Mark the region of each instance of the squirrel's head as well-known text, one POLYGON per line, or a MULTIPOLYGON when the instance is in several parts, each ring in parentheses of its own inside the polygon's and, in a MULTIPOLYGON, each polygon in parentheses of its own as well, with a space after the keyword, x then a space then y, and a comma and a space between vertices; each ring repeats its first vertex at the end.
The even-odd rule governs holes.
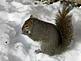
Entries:
POLYGON ((30 18, 27 20, 26 20, 22 28, 22 30, 23 34, 27 34, 27 35, 31 34, 31 30, 33 23, 32 19, 30 18))

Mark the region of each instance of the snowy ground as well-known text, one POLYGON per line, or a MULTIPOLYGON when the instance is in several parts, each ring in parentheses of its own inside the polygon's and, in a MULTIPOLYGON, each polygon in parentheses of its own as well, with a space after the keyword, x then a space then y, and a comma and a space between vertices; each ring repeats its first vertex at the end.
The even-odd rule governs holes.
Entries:
POLYGON ((67 51, 64 53, 60 55, 58 55, 52 56, 52 57, 45 54, 39 53, 41 54, 36 54, 34 51, 39 48, 40 48, 40 43, 36 42, 35 42, 28 37, 28 36, 21 34, 22 33, 21 28, 26 19, 28 19, 29 18, 31 14, 36 17, 45 21, 45 22, 49 22, 50 23, 55 24, 55 21, 54 20, 58 9, 61 9, 61 6, 59 2, 49 5, 45 5, 40 2, 36 2, 39 4, 35 5, 33 0, 7 0, 7 3, 6 0, 1 0, 0 3, 0 61, 81 61, 81 37, 80 39, 81 33, 81 18, 80 20, 81 14, 81 7, 79 8, 75 8, 69 13, 73 15, 72 19, 74 28, 74 39, 71 45, 71 50, 67 51))

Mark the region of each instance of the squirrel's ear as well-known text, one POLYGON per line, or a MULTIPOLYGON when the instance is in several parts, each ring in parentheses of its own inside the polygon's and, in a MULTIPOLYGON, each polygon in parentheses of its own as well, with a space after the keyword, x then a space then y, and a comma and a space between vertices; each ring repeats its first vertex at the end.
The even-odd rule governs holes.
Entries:
POLYGON ((32 14, 30 17, 30 18, 34 18, 32 14))
POLYGON ((34 16, 32 14, 29 19, 32 23, 34 19, 34 16))

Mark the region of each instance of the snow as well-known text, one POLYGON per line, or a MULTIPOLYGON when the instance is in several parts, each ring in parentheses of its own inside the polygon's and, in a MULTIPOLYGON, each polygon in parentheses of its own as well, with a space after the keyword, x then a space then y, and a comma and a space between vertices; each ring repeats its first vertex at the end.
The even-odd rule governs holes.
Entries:
MULTIPOLYGON (((50 56, 42 53, 38 54, 35 53, 35 50, 40 48, 40 43, 38 42, 33 41, 32 39, 27 36, 22 34, 21 28, 25 21, 25 20, 29 19, 31 14, 35 17, 36 17, 43 20, 43 21, 48 22, 54 24, 55 24, 55 20, 54 20, 56 15, 58 11, 56 10, 61 9, 61 7, 60 2, 57 2, 50 5, 43 5, 41 4, 33 5, 32 4, 28 5, 30 4, 26 5, 28 4, 25 5, 20 2, 13 1, 9 4, 6 5, 8 5, 12 7, 15 7, 14 10, 15 8, 15 11, 9 12, 9 9, 8 11, 2 10, 4 11, 0 11, 0 61, 81 61, 81 41, 80 43, 81 37, 80 39, 81 33, 81 18, 80 20, 81 14, 81 8, 75 8, 71 11, 70 15, 71 14, 73 15, 72 20, 74 28, 74 38, 73 42, 71 46, 71 50, 69 50, 64 53, 60 55, 58 55, 50 56)), ((1 1, 0 2, 1 4, 3 1, 3 6, 6 7, 4 6, 6 3, 5 0, 1 1)), ((27 0, 24 0, 24 1, 28 2, 26 1, 30 2, 27 0)), ((31 4, 32 2, 32 0, 30 0, 31 4)))

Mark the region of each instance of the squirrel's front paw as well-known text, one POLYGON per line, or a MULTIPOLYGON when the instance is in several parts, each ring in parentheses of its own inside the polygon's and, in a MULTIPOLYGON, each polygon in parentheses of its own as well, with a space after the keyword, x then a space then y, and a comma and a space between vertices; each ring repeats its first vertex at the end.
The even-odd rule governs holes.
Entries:
POLYGON ((34 53, 38 53, 36 54, 41 53, 43 52, 39 49, 34 51, 36 52, 34 53))

